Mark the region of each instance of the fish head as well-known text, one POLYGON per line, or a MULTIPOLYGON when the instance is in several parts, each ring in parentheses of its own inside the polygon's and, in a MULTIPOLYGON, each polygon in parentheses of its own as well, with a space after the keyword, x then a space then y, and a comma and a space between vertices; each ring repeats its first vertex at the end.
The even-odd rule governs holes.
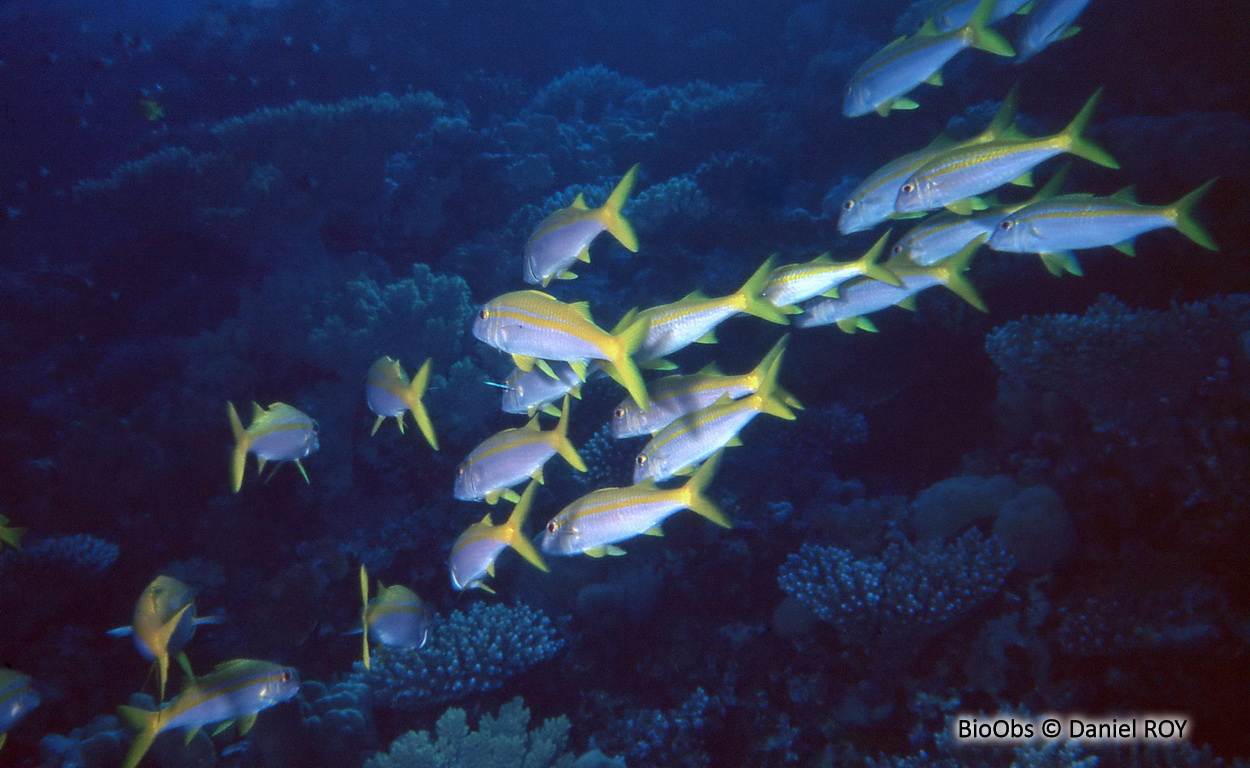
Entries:
POLYGON ((1023 246, 1022 240, 1026 237, 1029 227, 1025 225, 1015 216, 1009 215, 999 222, 990 236, 988 243, 991 249, 1009 251, 1020 251, 1023 246))
POLYGON ((657 453, 652 453, 645 449, 635 457, 634 466, 633 483, 639 483, 651 478, 662 479, 666 477, 664 455, 657 453))
POLYGON ((929 202, 933 197, 936 187, 936 182, 927 178, 912 176, 905 181, 899 188, 895 203, 895 211, 899 213, 910 213, 928 210, 937 207, 929 202))
POLYGON ((853 80, 845 87, 843 113, 845 117, 858 117, 872 112, 875 108, 875 104, 871 103, 871 96, 868 88, 865 83, 853 80))
POLYGON ((300 682, 299 674, 293 667, 280 667, 273 675, 271 679, 262 686, 258 694, 258 698, 262 709, 289 700, 299 692, 300 682))
POLYGON ((501 348, 504 330, 507 326, 497 306, 490 302, 479 308, 472 327, 472 333, 475 338, 495 348, 501 348))
POLYGON ((862 198, 852 196, 842 202, 837 226, 840 233, 845 235, 864 230, 870 228, 875 222, 868 220, 869 210, 863 203, 862 198))
POLYGON ((642 419, 643 413, 633 402, 631 397, 614 408, 610 425, 612 436, 617 439, 636 436, 647 432, 640 423, 642 419))
POLYGON ((457 468, 454 489, 454 497, 459 500, 470 501, 482 500, 485 496, 485 492, 480 490, 481 482, 481 469, 467 460, 457 468))
POLYGON ((540 543, 540 548, 543 553, 553 555, 574 555, 583 551, 580 534, 575 525, 563 515, 557 515, 548 522, 541 536, 540 543))

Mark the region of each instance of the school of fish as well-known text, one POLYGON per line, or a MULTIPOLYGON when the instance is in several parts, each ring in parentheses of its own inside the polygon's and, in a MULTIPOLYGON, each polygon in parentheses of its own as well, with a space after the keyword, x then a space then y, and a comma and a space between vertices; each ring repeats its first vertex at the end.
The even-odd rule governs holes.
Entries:
MULTIPOLYGON (((914 310, 917 294, 941 284, 982 312, 987 308, 965 273, 978 250, 1037 254, 1052 275, 1083 273, 1074 251, 1111 246, 1131 255, 1135 238, 1155 229, 1174 228, 1205 250, 1218 248, 1193 215, 1213 180, 1169 204, 1140 204, 1131 187, 1106 197, 1064 191, 1066 165, 1028 199, 1006 203, 994 195, 1009 185, 1032 187, 1034 168, 1063 153, 1115 170, 1116 160, 1085 136, 1101 95, 1094 92, 1065 128, 1050 136, 1028 137, 1015 126, 1017 96, 1014 87, 985 131, 963 141, 940 136, 921 149, 901 155, 867 176, 842 202, 837 230, 846 235, 895 221, 924 218, 887 247, 894 230, 886 230, 866 252, 839 261, 825 251, 806 261, 778 265, 771 255, 731 294, 711 299, 698 290, 674 302, 632 310, 605 331, 584 301, 568 303, 538 289, 515 290, 483 303, 471 329, 475 338, 511 357, 516 367, 503 383, 503 412, 527 416, 527 423, 488 436, 464 458, 448 485, 457 500, 513 503, 505 521, 496 524, 490 507, 451 544, 447 562, 452 589, 493 591, 497 559, 509 549, 543 573, 551 571, 543 556, 623 556, 621 544, 641 535, 663 536, 663 522, 686 509, 725 529, 733 525, 708 492, 725 450, 743 444, 742 434, 758 414, 792 421, 803 406, 779 384, 789 334, 782 334, 751 371, 726 375, 715 366, 646 380, 642 372, 678 369, 675 357, 692 344, 715 344, 720 324, 744 316, 799 329, 835 324, 848 333, 877 330, 868 315, 895 306, 914 310), (588 468, 568 437, 571 406, 588 380, 611 378, 626 394, 606 420, 614 438, 650 437, 634 458, 632 485, 598 488, 569 501, 532 535, 525 530, 547 462, 557 454, 577 472, 588 468), (559 417, 550 430, 540 427, 542 413, 559 417)), ((179 728, 190 738, 204 727, 250 729, 260 711, 294 697, 300 683, 296 670, 267 661, 236 659, 197 677, 184 650, 200 625, 220 623, 221 616, 197 616, 193 589, 164 574, 148 584, 136 601, 131 624, 108 634, 130 637, 157 673, 157 709, 120 708, 121 718, 137 732, 122 766, 136 768, 159 733, 179 728), (187 681, 176 697, 165 699, 171 658, 178 662, 187 681)), ((942 85, 941 67, 967 47, 1023 62, 1078 30, 1074 22, 1089 0, 949 0, 915 34, 891 42, 857 69, 847 85, 842 111, 848 117, 916 108, 908 94, 922 83, 942 85), (1013 44, 991 26, 1025 13, 1013 44)), ((545 288, 554 280, 571 280, 576 262, 590 263, 590 248, 603 231, 632 253, 642 249, 624 209, 642 174, 637 164, 627 170, 600 207, 591 208, 583 196, 543 218, 523 245, 521 280, 545 288)), ((264 408, 254 403, 248 427, 230 402, 226 410, 234 441, 228 472, 231 491, 242 491, 249 453, 257 458, 257 475, 269 464, 293 463, 307 482, 303 461, 320 447, 317 421, 292 405, 278 402, 264 408)), ((371 598, 368 574, 360 565, 360 626, 362 665, 371 667, 370 643, 420 649, 428 638, 433 619, 431 609, 407 586, 378 584, 371 598)), ((422 401, 432 372, 428 358, 411 378, 399 360, 383 356, 365 374, 365 404, 375 417, 371 435, 392 417, 402 434, 409 415, 432 450, 440 450, 433 422, 422 401)), ((41 701, 31 677, 0 668, 0 742, 41 701)), ((0 546, 19 547, 24 530, 0 515, 0 546)))

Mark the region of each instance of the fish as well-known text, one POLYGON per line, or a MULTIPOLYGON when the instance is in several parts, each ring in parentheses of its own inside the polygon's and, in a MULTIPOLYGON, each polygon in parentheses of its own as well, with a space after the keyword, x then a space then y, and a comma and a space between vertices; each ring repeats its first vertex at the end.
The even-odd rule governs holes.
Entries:
POLYGON ((537 483, 531 482, 522 493, 505 524, 493 525, 489 511, 479 522, 473 524, 461 534, 453 544, 448 562, 452 586, 458 591, 473 588, 478 588, 494 594, 494 589, 484 583, 485 576, 494 577, 496 559, 505 548, 511 547, 535 567, 544 572, 549 572, 549 568, 522 529, 531 507, 537 483))
POLYGON ((891 232, 887 231, 859 260, 834 263, 828 253, 823 253, 805 263, 784 265, 776 268, 770 273, 762 294, 764 298, 778 308, 788 313, 797 313, 801 311, 794 305, 821 295, 836 295, 837 286, 850 279, 862 275, 894 285, 899 285, 898 278, 886 268, 877 263, 891 232))
POLYGON ((1006 138, 1019 138, 1023 135, 1014 127, 1018 89, 1012 87, 988 127, 979 134, 962 142, 957 142, 941 134, 924 148, 904 155, 889 162, 863 180, 842 203, 837 228, 842 235, 869 229, 890 218, 913 218, 921 214, 899 216, 895 211, 898 189, 909 176, 938 154, 956 147, 968 146, 1006 138))
POLYGON ((218 616, 199 617, 196 613, 194 590, 178 579, 161 574, 145 587, 136 602, 131 625, 111 630, 107 634, 116 637, 131 636, 141 656, 156 661, 158 671, 159 701, 164 702, 170 657, 177 656, 185 670, 190 666, 181 650, 192 638, 198 625, 219 624, 224 620, 218 616))
MULTIPOLYGON (((505 380, 502 401, 502 410, 507 413, 534 415, 538 410, 558 417, 559 412, 552 404, 566 395, 580 398, 582 380, 568 363, 560 361, 550 361, 547 366, 554 376, 537 367, 525 372, 516 367, 505 380)), ((593 368, 597 371, 597 364, 593 363, 587 367, 586 375, 590 376, 593 368)))
POLYGON ((1072 258, 1069 251, 1110 245, 1130 254, 1134 253, 1133 240, 1145 232, 1168 227, 1177 229, 1198 245, 1212 251, 1218 250, 1217 244, 1193 216, 1193 211, 1215 181, 1210 180, 1170 205, 1143 205, 1136 201, 1131 187, 1108 197, 1095 197, 1084 195, 1066 195, 1040 201, 1022 208, 1003 218, 988 241, 989 248, 1001 251, 1042 254, 1055 259, 1072 258))
POLYGON ((590 209, 580 193, 570 206, 557 210, 545 218, 528 238, 524 251, 524 282, 545 287, 555 278, 572 279, 577 276, 567 270, 578 260, 589 262, 589 245, 603 231, 609 231, 629 252, 639 251, 639 242, 630 222, 621 212, 635 184, 640 165, 634 164, 618 183, 602 207, 590 209))
POLYGON ((427 359, 420 367, 415 377, 411 381, 398 360, 385 356, 372 363, 366 378, 366 404, 377 417, 370 434, 374 435, 386 418, 394 417, 402 434, 405 428, 404 415, 410 411, 424 437, 434 450, 438 450, 439 446, 430 418, 422 400, 427 387, 430 373, 431 359, 427 359))
POLYGON ((650 479, 631 486, 598 489, 570 503, 548 522, 541 537, 540 548, 546 554, 560 556, 583 554, 593 557, 624 554, 618 543, 642 534, 662 536, 661 523, 680 510, 689 509, 724 528, 733 527, 724 513, 705 493, 720 461, 721 451, 714 454, 680 487, 662 490, 650 479))
POLYGON ((220 723, 217 734, 237 721, 241 735, 250 731, 260 711, 290 699, 298 693, 300 682, 296 669, 265 661, 238 659, 219 664, 212 672, 190 681, 177 697, 155 711, 128 706, 119 707, 119 717, 131 728, 137 731, 121 768, 136 768, 159 734, 173 729, 186 729, 188 744, 202 726, 220 723))
POLYGON ((40 697, 32 686, 32 680, 29 676, 8 668, 0 668, 0 748, 2 748, 7 738, 7 733, 40 704, 40 697))
POLYGON ((247 453, 253 453, 258 458, 258 474, 269 461, 293 461, 307 483, 309 478, 300 461, 318 449, 317 423, 306 414, 290 405, 278 402, 264 409, 254 402, 251 424, 244 430, 233 404, 228 402, 228 414, 235 443, 232 455, 231 470, 232 491, 238 493, 242 484, 247 453))
POLYGON ((559 421, 552 430, 541 430, 537 413, 524 427, 503 430, 489 437, 474 448, 457 469, 454 490, 455 498, 467 501, 484 500, 493 505, 500 497, 515 502, 518 498, 511 488, 530 478, 542 483, 542 468, 549 459, 558 454, 578 471, 587 472, 587 467, 568 438, 569 398, 565 396, 559 421))
POLYGON ((362 563, 360 567, 360 583, 362 599, 361 625, 363 664, 366 670, 371 669, 370 648, 370 635, 383 645, 405 648, 422 648, 427 641, 433 614, 426 604, 410 589, 401 585, 384 586, 379 582, 377 595, 370 600, 367 569, 362 563))
POLYGON ((659 482, 687 472, 722 448, 740 444, 739 434, 760 412, 793 421, 796 417, 776 384, 780 365, 773 365, 767 371, 756 392, 736 400, 726 393, 710 406, 679 417, 658 431, 635 458, 633 482, 640 483, 649 479, 659 482))
MULTIPOLYGON (((734 376, 723 375, 712 365, 695 374, 668 376, 651 383, 649 389, 652 399, 652 407, 643 412, 631 398, 626 398, 614 409, 610 427, 613 437, 620 439, 653 434, 680 417, 709 406, 727 394, 732 400, 756 393, 771 370, 779 365, 789 338, 787 334, 779 340, 751 372, 734 376)), ((788 393, 782 392, 782 400, 792 407, 801 408, 801 404, 788 393)))
POLYGON ((940 70, 955 55, 969 47, 1006 57, 1015 56, 1015 50, 1001 34, 988 28, 995 0, 981 0, 967 23, 957 29, 941 32, 930 21, 915 35, 896 39, 872 56, 855 71, 846 87, 843 108, 844 117, 858 117, 874 111, 885 117, 891 110, 916 108, 916 103, 904 96, 922 83, 942 85, 940 70))
POLYGON ((26 528, 12 526, 8 517, 0 514, 0 544, 7 544, 15 549, 20 547, 20 543, 21 537, 27 532, 26 528))
POLYGON ((1060 190, 1066 181, 1070 165, 1064 165, 1028 200, 1008 205, 995 205, 985 210, 963 215, 948 211, 942 211, 924 220, 900 238, 892 248, 892 257, 902 257, 919 266, 929 266, 958 253, 979 235, 990 236, 1001 221, 1013 212, 1033 203, 1052 197, 1060 190))
MULTIPOLYGON (((948 31, 965 25, 970 19, 978 4, 978 0, 950 0, 937 10, 932 17, 933 25, 940 31, 948 31)), ((1025 7, 1033 0, 997 0, 989 20, 989 24, 995 24, 1014 14, 1025 12, 1025 7)))
POLYGON ((763 292, 773 268, 774 259, 770 256, 737 291, 724 297, 708 298, 697 290, 678 301, 642 310, 637 315, 627 314, 620 324, 642 321, 647 325, 646 338, 634 354, 634 360, 652 368, 674 367, 661 359, 694 343, 716 343, 714 331, 724 320, 742 313, 780 324, 788 324, 787 315, 763 297, 763 292))
POLYGON ((1090 0, 1036 0, 1031 10, 1025 19, 1017 37, 1018 53, 1016 63, 1022 64, 1053 43, 1075 35, 1081 28, 1073 24, 1088 4, 1090 0))
POLYGON ((525 290, 505 294, 490 301, 480 308, 471 330, 476 339, 512 355, 515 363, 523 371, 546 366, 541 361, 563 361, 569 363, 580 379, 585 380, 587 362, 599 359, 605 372, 624 387, 645 408, 649 403, 641 374, 632 357, 647 338, 647 322, 641 317, 617 328, 617 333, 608 333, 595 325, 585 302, 566 304, 541 291, 525 290))
POLYGON ((960 203, 1015 180, 1023 180, 1040 163, 1059 154, 1068 153, 1115 170, 1119 165, 1110 154, 1083 136, 1102 93, 1100 88, 1089 99, 1067 127, 1053 135, 1039 138, 1003 139, 954 148, 937 154, 910 175, 898 190, 895 209, 899 213, 909 213, 946 207, 957 212, 966 210, 960 203))
POLYGON ((804 306, 804 313, 795 317, 794 322, 797 327, 805 328, 834 324, 850 334, 860 330, 877 330, 863 315, 897 305, 910 309, 914 309, 916 293, 937 285, 944 285, 979 310, 987 311, 985 304, 973 286, 962 274, 977 251, 988 237, 982 233, 956 255, 934 265, 926 267, 910 266, 900 259, 898 263, 886 262, 904 284, 900 287, 891 286, 879 281, 857 280, 847 285, 837 298, 822 298, 814 300, 804 306))

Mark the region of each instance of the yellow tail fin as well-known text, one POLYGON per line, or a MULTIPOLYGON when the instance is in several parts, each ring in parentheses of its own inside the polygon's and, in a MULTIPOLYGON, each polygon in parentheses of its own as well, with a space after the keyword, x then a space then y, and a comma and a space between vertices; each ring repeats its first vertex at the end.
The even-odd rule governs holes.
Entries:
POLYGON ((732 525, 718 505, 706 496, 705 492, 717 470, 723 453, 723 449, 718 451, 708 458, 682 487, 681 491, 685 505, 693 511, 720 526, 731 529, 732 525))
POLYGON ((645 341, 649 327, 649 320, 643 317, 638 317, 618 333, 613 335, 615 349, 605 350, 605 354, 610 354, 602 370, 624 387, 644 412, 650 408, 650 399, 639 369, 632 357, 645 341))
POLYGON ((1108 168, 1119 169, 1120 165, 1108 152, 1083 136, 1087 129, 1102 93, 1101 87, 1088 100, 1081 110, 1066 128, 1058 136, 1067 152, 1108 168))
POLYGON ((568 438, 568 427, 570 407, 570 397, 565 394, 559 419, 553 431, 552 439, 556 452, 578 471, 587 472, 588 468, 568 438))
POLYGON ((894 286, 902 286, 901 282, 895 273, 878 261, 884 249, 892 230, 887 230, 861 258, 855 262, 863 275, 894 286))
POLYGON ((787 393, 778 387, 777 382, 782 354, 778 353, 770 362, 768 367, 764 370, 759 389, 753 397, 759 398, 759 408, 761 412, 789 420, 793 420, 797 417, 787 404, 787 399, 794 399, 787 393))
POLYGON ((1218 250, 1218 246, 1208 233, 1193 217, 1193 210, 1197 204, 1206 194, 1214 183, 1214 178, 1183 197, 1167 209, 1166 215, 1174 222, 1174 226, 1183 234, 1202 247, 1213 251, 1218 250))
POLYGON ((431 359, 427 358, 420 368, 410 384, 407 399, 407 404, 419 428, 423 435, 434 450, 439 450, 439 446, 430 417, 422 399, 427 388, 430 375, 431 359))
POLYGON ((940 278, 945 286, 976 308, 983 312, 988 312, 988 308, 971 282, 964 277, 963 273, 968 267, 972 258, 988 238, 985 234, 979 236, 966 246, 958 253, 941 262, 933 268, 940 278))
POLYGON ((237 493, 241 488, 249 445, 249 440, 235 408, 232 403, 228 402, 228 415, 235 445, 233 449, 231 464, 231 483, 233 492, 237 493))
POLYGON ((637 252, 639 248, 638 240, 631 223, 624 216, 621 211, 634 187, 640 165, 635 163, 618 183, 603 206, 599 209, 602 222, 609 232, 626 248, 632 252, 637 252))
POLYGON ((362 600, 361 620, 362 628, 362 661, 366 670, 371 669, 368 616, 369 588, 367 571, 363 562, 360 567, 360 585, 362 600))
POLYGON ((141 709, 128 706, 119 706, 118 712, 120 719, 137 732, 132 741, 126 756, 121 768, 136 768, 147 752, 160 731, 159 726, 159 712, 141 709))
POLYGON ((534 494, 538 483, 531 480, 516 504, 504 526, 506 535, 505 539, 506 543, 539 570, 549 572, 548 568, 540 555, 522 529, 530 511, 534 494))
POLYGON ((789 323, 787 314, 765 298, 763 293, 774 267, 775 255, 769 257, 734 295, 740 303, 739 307, 740 311, 774 323, 785 325, 789 323))

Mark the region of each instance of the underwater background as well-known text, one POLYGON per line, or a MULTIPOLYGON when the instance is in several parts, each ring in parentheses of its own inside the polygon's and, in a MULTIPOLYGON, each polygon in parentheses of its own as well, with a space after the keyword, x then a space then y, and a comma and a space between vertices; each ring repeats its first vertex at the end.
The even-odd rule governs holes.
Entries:
MULTIPOLYGON (((844 118, 843 91, 858 67, 893 38, 914 33, 941 2, 604 2, 600 0, 263 0, 203 2, 0 0, 0 523, 26 532, 0 548, 0 667, 28 676, 40 702, 9 720, 0 766, 120 767, 133 738, 116 707, 152 707, 158 694, 150 662, 107 631, 130 624, 143 589, 162 573, 191 586, 203 625, 184 649, 197 674, 231 659, 262 659, 299 670, 299 694, 260 713, 253 730, 161 735, 143 764, 169 766, 405 768, 431 766, 1219 766, 1250 758, 1250 589, 1246 566, 1250 524, 1250 17, 1240 3, 1091 0, 1076 33, 1023 62, 968 50, 911 94, 919 109, 844 118), (469 332, 483 302, 522 288, 522 250, 540 220, 582 195, 598 206, 635 162, 640 176, 625 210, 642 245, 636 254, 602 237, 577 277, 546 288, 564 302, 585 301, 605 329, 632 308, 735 291, 764 260, 857 259, 890 226, 897 237, 912 221, 839 235, 839 206, 872 171, 940 135, 974 136, 1018 83, 1020 128, 1031 137, 1058 132, 1096 89, 1105 88, 1088 133, 1122 168, 1073 161, 1067 189, 1104 195, 1134 184, 1138 200, 1167 205, 1216 178, 1194 214, 1220 247, 1211 253, 1172 230, 1143 234, 1132 258, 1107 247, 1080 252, 1083 276, 1051 276, 1035 256, 982 249, 967 272, 988 313, 939 288, 872 316, 877 333, 728 319, 710 343, 674 355, 681 370, 747 371, 788 331, 781 383, 804 407, 793 422, 763 416, 724 455, 708 492, 734 524, 728 530, 683 511, 615 557, 547 557, 547 574, 505 551, 487 590, 455 590, 447 574, 452 541, 494 508, 452 497, 456 467, 482 439, 526 421, 499 408, 511 361, 469 332), (959 743, 949 724, 959 712, 1026 721, 1055 711, 1109 717, 1169 712, 1189 719, 1184 741, 959 743), (292 466, 230 486, 230 401, 245 413, 251 402, 291 404, 317 421, 319 449, 292 466), (423 648, 377 647, 366 671, 360 645, 362 563, 374 581, 411 587, 434 615, 423 648), (440 447, 389 422, 376 432, 364 398, 366 370, 385 354, 412 370, 432 358, 426 402, 440 447)), ((628 483, 642 440, 614 440, 605 425, 625 392, 606 378, 585 383, 568 431, 589 471, 549 463, 526 536, 584 492, 628 483)), ((173 664, 169 698, 184 685, 173 664)), ((1008 40, 1023 18, 1001 22, 1008 40)))

